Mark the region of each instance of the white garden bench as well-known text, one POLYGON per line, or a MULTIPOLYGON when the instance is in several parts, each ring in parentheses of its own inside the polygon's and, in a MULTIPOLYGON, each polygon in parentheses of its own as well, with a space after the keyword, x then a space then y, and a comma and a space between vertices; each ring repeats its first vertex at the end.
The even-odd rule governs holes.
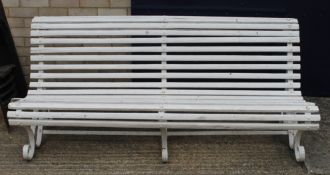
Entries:
POLYGON ((318 107, 304 100, 299 89, 300 85, 299 27, 296 19, 282 18, 195 17, 139 16, 124 16, 112 17, 103 17, 35 17, 32 22, 31 59, 30 90, 24 99, 13 99, 9 106, 8 116, 10 125, 24 126, 28 132, 29 144, 23 146, 23 157, 28 160, 32 159, 36 147, 40 145, 43 134, 136 135, 161 136, 162 150, 162 159, 165 163, 168 159, 167 136, 205 135, 289 135, 289 146, 294 150, 297 161, 304 161, 305 155, 304 147, 300 145, 301 131, 318 129, 320 118, 318 107))

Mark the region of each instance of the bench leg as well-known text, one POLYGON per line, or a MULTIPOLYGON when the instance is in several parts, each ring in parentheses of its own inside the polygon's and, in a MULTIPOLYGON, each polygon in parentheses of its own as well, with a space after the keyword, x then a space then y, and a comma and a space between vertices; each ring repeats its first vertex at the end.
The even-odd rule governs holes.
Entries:
POLYGON ((37 125, 35 134, 36 142, 36 146, 37 148, 40 147, 41 143, 42 143, 43 131, 43 126, 38 126, 37 125))
POLYGON ((295 130, 290 130, 288 131, 289 141, 289 147, 292 149, 294 149, 294 138, 297 131, 295 130))
POLYGON ((41 144, 42 140, 43 132, 43 126, 31 126, 31 131, 32 129, 34 136, 35 134, 36 144, 36 148, 39 148, 41 144))
POLYGON ((35 136, 33 131, 31 127, 25 127, 26 130, 28 135, 29 140, 29 144, 24 145, 23 148, 23 159, 28 160, 32 160, 33 156, 34 156, 35 148, 36 145, 34 144, 36 143, 35 140, 35 136))
MULTIPOLYGON (((289 142, 289 147, 292 149, 294 149, 294 139, 297 132, 297 130, 288 130, 289 142)), ((292 122, 294 121, 288 122, 290 121, 284 123, 298 123, 296 122, 292 122)), ((294 112, 293 114, 295 114, 294 112)))
POLYGON ((162 150, 162 160, 164 163, 168 162, 168 151, 167 136, 168 138, 167 133, 167 128, 162 128, 160 129, 161 131, 162 150))
MULTIPOLYGON (((293 145, 292 145, 294 150, 295 156, 297 162, 303 162, 305 159, 305 151, 304 147, 300 145, 301 135, 302 137, 302 131, 295 131, 294 133, 293 131, 292 137, 291 135, 293 141, 293 145)), ((290 138, 290 133, 289 136, 290 138)))

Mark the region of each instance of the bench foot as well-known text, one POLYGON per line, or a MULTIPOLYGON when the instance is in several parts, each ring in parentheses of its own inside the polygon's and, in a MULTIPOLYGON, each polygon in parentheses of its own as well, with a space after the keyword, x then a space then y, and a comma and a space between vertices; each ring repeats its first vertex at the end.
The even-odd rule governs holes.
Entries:
POLYGON ((162 149, 162 162, 164 163, 168 162, 168 151, 167 136, 168 138, 167 133, 167 129, 165 128, 161 128, 161 133, 162 149))
POLYGON ((23 148, 23 159, 28 160, 32 160, 33 156, 34 156, 35 148, 36 145, 34 144, 36 143, 35 140, 35 136, 33 130, 32 131, 31 127, 25 127, 26 130, 28 135, 29 140, 29 144, 24 145, 23 148))
POLYGON ((296 131, 294 135, 293 144, 294 151, 297 163, 298 162, 303 162, 305 159, 305 151, 304 147, 300 145, 301 135, 302 135, 302 131, 296 131))

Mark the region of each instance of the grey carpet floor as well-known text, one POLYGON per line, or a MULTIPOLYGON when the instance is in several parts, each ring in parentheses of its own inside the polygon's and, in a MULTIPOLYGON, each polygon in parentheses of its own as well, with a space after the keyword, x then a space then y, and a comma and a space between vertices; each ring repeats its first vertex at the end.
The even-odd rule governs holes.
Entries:
POLYGON ((328 147, 329 143, 329 119, 326 114, 329 114, 330 98, 309 98, 309 100, 317 102, 320 106, 322 114, 322 123, 320 131, 306 133, 303 137, 303 142, 307 152, 306 166, 295 161, 292 151, 288 148, 287 141, 287 137, 281 136, 205 136, 169 137, 169 163, 165 164, 161 163, 161 146, 159 137, 107 136, 81 136, 47 135, 44 140, 42 147, 37 150, 35 157, 32 161, 28 162, 22 160, 21 151, 22 147, 27 141, 26 133, 20 128, 13 128, 12 132, 8 134, 3 126, 0 127, 0 175, 10 174, 14 175, 19 174, 111 174, 198 174, 251 174, 255 175, 262 174, 284 174, 293 175, 306 174, 310 172, 321 174, 325 174, 330 173, 330 170, 328 166, 330 155, 328 147))

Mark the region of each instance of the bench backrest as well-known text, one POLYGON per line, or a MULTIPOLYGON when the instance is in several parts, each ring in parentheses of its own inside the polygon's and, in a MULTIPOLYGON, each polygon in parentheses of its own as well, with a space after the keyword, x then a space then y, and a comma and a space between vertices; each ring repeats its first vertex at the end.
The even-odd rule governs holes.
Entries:
POLYGON ((296 19, 280 18, 249 18, 227 17, 194 17, 148 16, 120 16, 116 17, 104 16, 94 17, 35 17, 32 22, 31 41, 31 71, 30 94, 162 94, 193 95, 272 95, 291 96, 300 95, 299 52, 299 27, 296 19))

